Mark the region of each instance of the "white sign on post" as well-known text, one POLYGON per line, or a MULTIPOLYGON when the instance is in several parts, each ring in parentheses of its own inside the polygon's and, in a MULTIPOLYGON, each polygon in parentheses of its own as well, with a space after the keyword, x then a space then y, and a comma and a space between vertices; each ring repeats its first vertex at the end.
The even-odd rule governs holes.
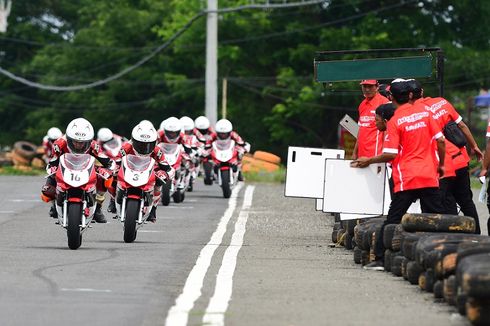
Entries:
POLYGON ((288 197, 314 198, 323 199, 325 173, 325 159, 330 158, 339 159, 343 159, 345 154, 345 150, 332 149, 308 148, 304 147, 288 147, 288 154, 286 175, 285 196, 288 197))
POLYGON ((351 214, 372 215, 364 217, 378 216, 383 214, 384 208, 386 173, 386 168, 385 164, 372 164, 366 168, 354 168, 350 167, 351 160, 343 160, 327 159, 325 166, 325 177, 324 190, 323 211, 326 212, 351 214))

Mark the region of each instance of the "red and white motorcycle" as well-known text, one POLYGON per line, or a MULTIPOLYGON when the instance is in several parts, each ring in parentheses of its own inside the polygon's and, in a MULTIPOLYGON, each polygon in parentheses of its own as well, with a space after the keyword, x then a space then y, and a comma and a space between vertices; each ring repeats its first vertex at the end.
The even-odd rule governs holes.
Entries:
POLYGON ((185 200, 185 193, 189 185, 190 179, 189 162, 186 154, 181 144, 166 143, 162 143, 159 145, 164 153, 166 161, 175 169, 175 178, 163 186, 162 189, 161 201, 164 206, 168 206, 170 203, 170 197, 172 197, 175 203, 179 203, 185 200))
POLYGON ((79 248, 82 242, 82 235, 88 228, 93 218, 96 206, 96 192, 97 174, 104 178, 107 184, 112 183, 112 174, 110 170, 95 166, 95 158, 87 154, 67 154, 61 155, 59 166, 56 172, 55 178, 57 183, 56 206, 59 224, 67 230, 68 246, 71 250, 79 248))
POLYGON ((214 172, 216 176, 215 178, 222 189, 224 198, 230 198, 232 190, 238 180, 239 168, 238 163, 238 152, 235 146, 235 141, 231 139, 223 140, 217 139, 212 144, 211 153, 211 157, 214 163, 214 172))
POLYGON ((117 215, 124 226, 123 240, 127 243, 133 242, 136 238, 138 229, 143 225, 150 214, 153 204, 153 194, 156 181, 155 171, 154 173, 155 160, 151 157, 143 156, 127 155, 122 158, 121 166, 118 173, 118 177, 116 195, 116 205, 117 215))

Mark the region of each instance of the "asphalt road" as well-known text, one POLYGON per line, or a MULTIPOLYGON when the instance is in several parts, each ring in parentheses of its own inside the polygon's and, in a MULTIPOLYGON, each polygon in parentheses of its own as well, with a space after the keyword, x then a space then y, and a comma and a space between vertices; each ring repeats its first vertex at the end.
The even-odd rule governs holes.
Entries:
MULTIPOLYGON (((223 199, 218 186, 204 187, 201 180, 193 193, 188 193, 184 203, 159 208, 157 224, 146 224, 139 232, 135 243, 125 244, 122 240, 122 227, 118 221, 110 219, 108 224, 95 224, 85 233, 81 248, 75 251, 67 249, 66 234, 47 214, 49 206, 39 200, 39 190, 43 182, 42 177, 0 177, 0 325, 187 325, 335 325, 468 325, 467 321, 446 304, 434 301, 433 296, 388 273, 365 271, 353 263, 352 253, 341 248, 328 248, 333 220, 325 214, 314 212, 314 200, 285 198, 282 185, 242 185, 230 200, 223 199)), ((479 204, 480 212, 487 216, 486 208, 479 204)))

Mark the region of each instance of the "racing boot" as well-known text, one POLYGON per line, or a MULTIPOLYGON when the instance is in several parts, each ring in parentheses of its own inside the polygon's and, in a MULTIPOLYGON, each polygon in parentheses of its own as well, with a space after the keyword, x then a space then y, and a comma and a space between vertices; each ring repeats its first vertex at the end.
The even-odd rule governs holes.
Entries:
POLYGON ((55 201, 53 201, 51 206, 50 209, 49 214, 52 218, 57 219, 58 219, 58 216, 57 211, 55 205, 55 201))
POLYGON ((96 208, 94 215, 93 221, 91 222, 103 223, 107 223, 107 221, 102 211, 102 205, 99 203, 97 203, 96 208))
POLYGON ((156 221, 156 206, 153 206, 150 212, 150 214, 147 219, 148 222, 155 223, 156 221))
POLYGON ((115 199, 113 198, 111 198, 109 206, 108 205, 107 211, 110 213, 114 213, 114 215, 117 211, 116 212, 115 199))
POLYGON ((243 176, 242 171, 239 171, 237 179, 239 180, 237 181, 244 181, 244 177, 243 176))

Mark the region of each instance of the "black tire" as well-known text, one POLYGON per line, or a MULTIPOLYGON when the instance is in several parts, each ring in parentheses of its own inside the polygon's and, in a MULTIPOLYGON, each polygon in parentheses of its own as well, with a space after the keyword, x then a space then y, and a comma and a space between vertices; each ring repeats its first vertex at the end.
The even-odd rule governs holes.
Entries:
POLYGON ((403 256, 404 258, 401 265, 401 270, 402 276, 405 280, 409 280, 408 279, 407 265, 411 261, 404 256, 403 256))
POLYGON ((332 242, 336 244, 337 242, 337 235, 338 231, 337 230, 333 230, 335 231, 332 231, 331 238, 332 242))
POLYGON ((438 299, 442 299, 443 297, 443 282, 442 280, 438 280, 434 283, 433 290, 434 298, 438 299))
POLYGON ((354 236, 354 229, 357 224, 357 220, 346 220, 344 224, 344 227, 351 236, 354 236))
POLYGON ((456 276, 457 278, 457 283, 462 289, 461 293, 465 293, 469 297, 480 299, 490 299, 490 280, 488 276, 490 268, 490 253, 482 253, 465 257, 458 263, 456 276))
POLYGON ((337 236, 336 243, 340 244, 340 245, 344 246, 345 232, 345 230, 343 229, 339 229, 337 232, 337 236))
POLYGON ((392 246, 392 241, 395 231, 397 224, 389 224, 385 226, 383 236, 383 243, 385 248, 388 249, 393 249, 392 246))
POLYGON ((161 198, 161 202, 163 206, 168 206, 170 203, 170 189, 171 185, 170 182, 172 181, 170 181, 168 182, 162 186, 161 198))
POLYGON ((183 200, 184 195, 182 191, 183 190, 176 190, 172 196, 174 203, 181 203, 183 200))
POLYGON ((426 281, 424 290, 431 293, 432 291, 433 293, 434 282, 435 284, 435 279, 433 271, 431 269, 427 269, 425 273, 425 281, 426 281))
POLYGON ((407 264, 406 269, 406 273, 407 279, 410 283, 410 284, 414 285, 418 284, 419 277, 420 275, 423 271, 422 267, 416 262, 410 260, 407 264))
POLYGON ((369 255, 370 257, 369 251, 363 250, 362 249, 361 256, 361 262, 362 266, 363 266, 369 263, 370 262, 369 255))
POLYGON ((73 250, 75 250, 79 248, 81 244, 81 240, 80 227, 82 215, 82 203, 69 203, 68 206, 67 219, 68 217, 67 229, 68 247, 73 250))
POLYGON ((472 298, 468 298, 465 307, 467 317, 473 325, 477 326, 484 325, 490 325, 490 300, 488 299, 483 300, 472 298))
POLYGON ((344 237, 344 246, 347 250, 351 250, 353 249, 353 245, 352 241, 353 239, 352 235, 348 232, 346 230, 344 237))
POLYGON ((203 163, 204 175, 204 184, 207 185, 211 185, 213 184, 212 173, 212 164, 209 162, 205 162, 203 163))
POLYGON ((386 272, 390 272, 391 270, 392 258, 393 254, 391 250, 390 249, 386 249, 384 255, 384 267, 386 272))
POLYGON ((189 192, 193 192, 193 185, 194 179, 191 177, 189 180, 189 184, 187 188, 188 193, 189 192))
POLYGON ((127 199, 126 206, 126 213, 124 223, 124 232, 123 236, 124 242, 129 243, 133 242, 136 238, 137 233, 136 229, 136 225, 139 213, 140 205, 139 201, 132 199, 127 199))
POLYGON ((456 279, 455 275, 452 275, 443 281, 443 296, 446 302, 451 305, 455 306, 456 304, 456 279))
POLYGON ((17 141, 14 145, 13 147, 15 152, 20 156, 25 159, 30 161, 33 158, 37 155, 37 146, 32 143, 25 141, 17 141))
POLYGON ((475 233, 475 221, 472 217, 444 214, 431 214, 427 213, 415 214, 406 213, 403 217, 401 222, 405 231, 412 232, 445 232, 468 233, 475 233))
POLYGON ((221 185, 224 199, 225 198, 230 198, 231 194, 230 181, 230 170, 222 170, 221 172, 220 170, 221 176, 221 185))
POLYGON ((362 250, 360 248, 356 247, 354 247, 353 254, 353 258, 355 263, 357 264, 361 264, 362 252, 362 250))
POLYGON ((340 229, 341 227, 341 223, 339 222, 335 222, 333 226, 333 230, 336 231, 340 229))
POLYGON ((402 276, 402 264, 405 257, 401 256, 395 256, 394 258, 393 256, 391 270, 392 274, 399 277, 402 276))

